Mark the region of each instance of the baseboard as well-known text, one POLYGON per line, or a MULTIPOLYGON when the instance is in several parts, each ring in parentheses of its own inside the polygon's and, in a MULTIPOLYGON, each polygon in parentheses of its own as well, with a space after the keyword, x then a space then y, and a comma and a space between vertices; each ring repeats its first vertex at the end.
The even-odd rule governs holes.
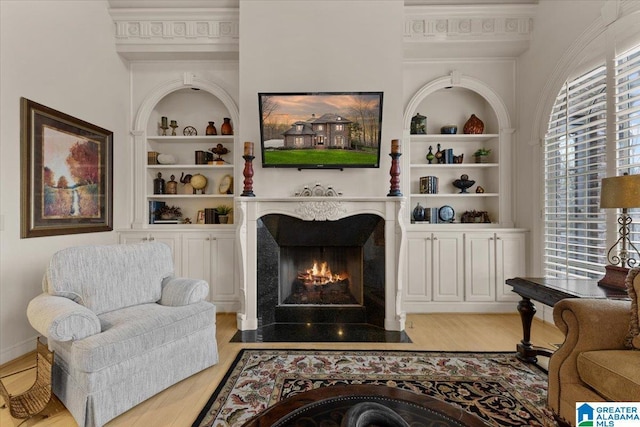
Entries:
POLYGON ((8 348, 2 349, 0 352, 0 365, 3 365, 20 357, 30 352, 35 350, 36 346, 36 340, 39 335, 34 335, 33 337, 23 341, 8 348))
POLYGON ((404 301, 403 306, 406 313, 492 313, 517 313, 517 303, 511 302, 408 302, 404 301))

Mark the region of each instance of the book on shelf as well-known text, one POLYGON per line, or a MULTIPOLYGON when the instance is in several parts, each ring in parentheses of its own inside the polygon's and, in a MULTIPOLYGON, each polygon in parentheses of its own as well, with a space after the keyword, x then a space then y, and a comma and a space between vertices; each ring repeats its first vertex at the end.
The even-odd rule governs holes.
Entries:
POLYGON ((154 212, 157 212, 161 207, 166 206, 166 202, 162 201, 158 201, 152 200, 153 201, 149 201, 149 224, 154 224, 158 219, 159 221, 159 216, 154 212))

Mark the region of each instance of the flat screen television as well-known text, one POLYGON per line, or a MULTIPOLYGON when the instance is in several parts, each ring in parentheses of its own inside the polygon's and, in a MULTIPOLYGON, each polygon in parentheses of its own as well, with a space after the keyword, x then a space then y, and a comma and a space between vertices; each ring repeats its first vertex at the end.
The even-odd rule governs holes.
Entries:
POLYGON ((383 92, 313 92, 311 93, 258 93, 259 105, 261 140, 262 167, 310 169, 377 168, 380 164, 380 158, 383 92))

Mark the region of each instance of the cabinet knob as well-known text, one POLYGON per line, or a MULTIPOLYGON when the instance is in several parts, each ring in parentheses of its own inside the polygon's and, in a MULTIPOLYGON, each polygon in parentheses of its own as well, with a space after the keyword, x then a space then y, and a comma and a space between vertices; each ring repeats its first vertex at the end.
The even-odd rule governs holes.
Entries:
POLYGON ((209 237, 208 237, 204 240, 209 241, 212 239, 209 237))
POLYGON ((433 237, 433 240, 436 241, 439 239, 437 237, 433 237))
POLYGON ((153 241, 156 239, 154 237, 150 237, 149 240, 149 241, 153 241))
POLYGON ((149 239, 145 237, 141 239, 143 240, 141 241, 145 242, 149 239))
POLYGON ((496 237, 496 240, 502 240, 502 238, 500 237, 496 237))

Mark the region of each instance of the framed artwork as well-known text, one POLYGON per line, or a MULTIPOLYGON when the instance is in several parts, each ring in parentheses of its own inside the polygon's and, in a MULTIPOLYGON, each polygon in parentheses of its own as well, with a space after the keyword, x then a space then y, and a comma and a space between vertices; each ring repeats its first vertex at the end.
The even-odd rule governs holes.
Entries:
POLYGON ((21 237, 25 238, 82 233, 111 231, 113 227, 113 132, 21 97, 21 237))

